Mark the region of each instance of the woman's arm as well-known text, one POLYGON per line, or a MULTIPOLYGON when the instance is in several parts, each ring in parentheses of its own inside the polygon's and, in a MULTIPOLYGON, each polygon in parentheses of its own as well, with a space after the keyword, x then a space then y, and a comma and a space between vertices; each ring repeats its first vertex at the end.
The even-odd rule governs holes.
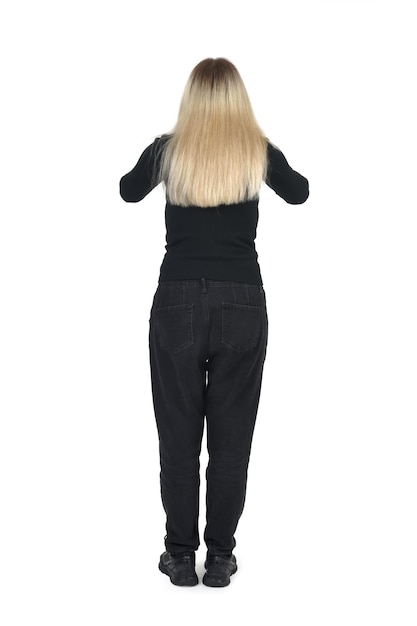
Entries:
POLYGON ((158 152, 159 137, 154 142, 145 149, 133 169, 122 177, 120 181, 120 196, 127 202, 139 202, 157 185, 159 181, 155 179, 155 173, 158 166, 158 152))
POLYGON ((288 203, 293 204, 300 204, 305 202, 309 195, 309 183, 307 179, 299 173, 291 168, 284 155, 279 149, 268 142, 268 169, 265 181, 267 185, 273 189, 276 193, 288 203))

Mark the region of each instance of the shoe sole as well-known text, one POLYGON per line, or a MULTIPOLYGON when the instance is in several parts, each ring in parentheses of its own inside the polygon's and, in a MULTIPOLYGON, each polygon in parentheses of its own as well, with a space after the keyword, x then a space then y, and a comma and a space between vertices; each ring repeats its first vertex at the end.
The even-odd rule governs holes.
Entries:
POLYGON ((196 575, 195 579, 191 578, 183 581, 178 581, 174 582, 170 575, 169 570, 161 563, 159 563, 158 566, 160 571, 166 575, 170 578, 171 583, 177 586, 194 586, 198 584, 198 579, 196 575))
POLYGON ((203 581, 202 581, 204 585, 212 587, 225 587, 229 585, 230 583, 230 577, 234 574, 235 574, 238 568, 237 569, 237 565, 233 571, 232 571, 228 580, 226 581, 222 581, 218 579, 210 577, 207 573, 203 576, 203 581))

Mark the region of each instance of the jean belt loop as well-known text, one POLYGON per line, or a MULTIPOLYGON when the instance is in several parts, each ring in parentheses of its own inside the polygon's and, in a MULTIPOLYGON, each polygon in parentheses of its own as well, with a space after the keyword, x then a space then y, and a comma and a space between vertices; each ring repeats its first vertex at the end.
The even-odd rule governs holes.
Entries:
POLYGON ((201 281, 202 293, 207 293, 207 289, 206 280, 205 278, 201 278, 201 281))

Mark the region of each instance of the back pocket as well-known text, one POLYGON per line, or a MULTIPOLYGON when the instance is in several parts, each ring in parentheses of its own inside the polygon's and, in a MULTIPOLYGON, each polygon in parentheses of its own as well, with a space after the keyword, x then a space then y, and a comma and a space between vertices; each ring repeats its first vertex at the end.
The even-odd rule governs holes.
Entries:
POLYGON ((262 324, 262 308, 255 306, 224 302, 222 304, 222 343, 237 351, 243 351, 253 348, 257 343, 261 334, 262 324))
POLYGON ((177 353, 193 344, 193 303, 184 303, 186 304, 175 305, 154 309, 154 317, 158 339, 161 345, 167 348, 173 353, 177 353))

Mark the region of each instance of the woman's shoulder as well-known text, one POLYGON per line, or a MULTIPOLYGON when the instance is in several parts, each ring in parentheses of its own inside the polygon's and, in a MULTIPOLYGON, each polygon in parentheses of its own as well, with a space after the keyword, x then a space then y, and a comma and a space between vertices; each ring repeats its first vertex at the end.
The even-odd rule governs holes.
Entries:
POLYGON ((163 133, 165 134, 158 135, 154 141, 160 144, 164 144, 168 142, 173 136, 173 134, 171 133, 163 133))
POLYGON ((273 167, 284 166, 289 167, 288 162, 282 150, 268 139, 267 148, 267 159, 270 166, 273 167))
POLYGON ((267 148, 268 154, 282 153, 281 149, 268 138, 267 139, 267 148))

